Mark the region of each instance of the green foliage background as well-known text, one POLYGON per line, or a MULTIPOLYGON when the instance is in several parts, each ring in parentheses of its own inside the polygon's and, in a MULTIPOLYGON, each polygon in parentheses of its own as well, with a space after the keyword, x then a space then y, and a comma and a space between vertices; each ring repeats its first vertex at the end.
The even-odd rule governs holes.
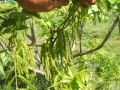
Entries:
MULTIPOLYGON (((69 5, 60 9, 56 9, 50 12, 33 13, 23 10, 19 7, 17 3, 9 0, 5 3, 1 1, 0 4, 0 46, 1 44, 0 51, 0 89, 3 90, 46 90, 48 89, 53 90, 120 90, 120 66, 119 51, 116 55, 116 50, 114 51, 112 46, 108 45, 104 46, 102 49, 83 55, 82 54, 88 50, 94 48, 101 43, 108 31, 114 20, 120 13, 120 1, 116 0, 97 0, 97 4, 86 8, 81 7, 79 3, 77 3, 73 0, 69 5), (107 28, 102 28, 106 23, 110 23, 109 24, 107 28), (98 30, 101 29, 106 29, 104 30, 98 30)), ((118 35, 115 32, 113 36, 114 37, 118 35)), ((119 28, 120 24, 117 24, 119 28)), ((112 41, 108 43, 113 43, 112 41)))

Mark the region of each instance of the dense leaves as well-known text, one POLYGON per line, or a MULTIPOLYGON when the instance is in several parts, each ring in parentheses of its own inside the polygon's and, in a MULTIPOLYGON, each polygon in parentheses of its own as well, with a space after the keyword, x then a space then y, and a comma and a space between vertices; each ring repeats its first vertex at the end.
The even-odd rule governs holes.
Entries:
MULTIPOLYGON (((120 73, 119 66, 120 62, 118 58, 116 57, 114 52, 109 52, 103 49, 97 51, 93 50, 95 52, 89 52, 92 53, 82 56, 84 52, 97 46, 100 43, 96 40, 94 40, 94 37, 100 37, 98 36, 91 37, 90 33, 85 32, 84 29, 86 22, 93 21, 94 25, 100 22, 112 21, 109 16, 114 12, 113 18, 120 14, 120 1, 116 0, 97 0, 97 4, 84 9, 80 4, 75 2, 75 0, 72 0, 69 5, 60 9, 56 9, 50 12, 43 13, 32 13, 21 9, 16 2, 11 1, 4 3, 1 0, 0 5, 0 46, 0 77, 1 75, 0 82, 0 89, 7 90, 23 89, 37 90, 35 89, 42 90, 48 89, 53 90, 108 90, 111 85, 119 86, 120 73), (76 54, 77 53, 77 57, 74 57, 76 54), (90 37, 90 40, 87 38, 90 37)), ((94 35, 93 31, 92 35, 94 35)))

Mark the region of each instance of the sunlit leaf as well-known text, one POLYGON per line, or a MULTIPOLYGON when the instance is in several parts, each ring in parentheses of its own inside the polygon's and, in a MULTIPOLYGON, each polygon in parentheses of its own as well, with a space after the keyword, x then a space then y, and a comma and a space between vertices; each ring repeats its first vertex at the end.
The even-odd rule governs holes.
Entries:
POLYGON ((22 62, 27 65, 30 65, 27 60, 26 60, 20 56, 18 55, 16 55, 17 61, 18 59, 21 63, 22 62))
POLYGON ((8 57, 6 53, 1 53, 0 56, 1 59, 3 64, 6 64, 8 61, 8 57))
POLYGON ((3 12, 10 11, 14 10, 14 7, 6 7, 4 8, 0 8, 0 12, 3 12))
POLYGON ((60 77, 61 76, 57 75, 54 80, 54 84, 58 82, 60 78, 60 77))
POLYGON ((71 83, 71 79, 65 79, 63 80, 59 81, 62 83, 71 83))
POLYGON ((3 19, 7 19, 7 18, 4 14, 0 14, 0 18, 3 19))
POLYGON ((21 41, 18 41, 16 51, 16 53, 19 53, 22 47, 22 45, 21 41))
POLYGON ((97 5, 92 5, 91 8, 94 12, 97 12, 98 10, 97 5))
POLYGON ((72 79, 73 77, 74 79, 75 73, 75 72, 72 67, 68 67, 68 73, 72 79))
POLYGON ((5 76, 4 69, 3 70, 3 65, 0 60, 0 73, 5 76))

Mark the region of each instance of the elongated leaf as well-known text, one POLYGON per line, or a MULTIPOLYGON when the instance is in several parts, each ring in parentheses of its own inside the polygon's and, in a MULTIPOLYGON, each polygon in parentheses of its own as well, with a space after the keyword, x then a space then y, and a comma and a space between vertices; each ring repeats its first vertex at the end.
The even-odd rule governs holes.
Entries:
POLYGON ((4 7, 6 8, 0 8, 0 12, 3 12, 10 11, 14 10, 14 7, 10 7, 12 8, 6 7, 8 8, 4 7))
POLYGON ((1 53, 0 57, 2 61, 2 62, 4 65, 7 64, 8 58, 7 54, 5 53, 1 53))
POLYGON ((59 82, 57 82, 55 83, 49 87, 48 88, 56 87, 57 86, 63 83, 59 82))
POLYGON ((15 78, 14 76, 10 81, 6 89, 6 90, 10 90, 11 85, 13 82, 15 78))
POLYGON ((60 77, 61 76, 57 75, 54 80, 54 84, 58 82, 60 78, 60 77))
POLYGON ((28 28, 30 28, 25 25, 20 25, 16 27, 16 30, 24 30, 28 28))
POLYGON ((9 18, 19 19, 18 18, 20 19, 20 21, 24 21, 30 18, 31 17, 21 12, 12 12, 9 14, 9 18))
POLYGON ((72 80, 70 79, 66 79, 59 81, 62 83, 69 83, 67 84, 71 83, 72 80))
POLYGON ((69 67, 68 70, 68 72, 71 78, 74 78, 75 74, 75 70, 74 72, 73 68, 69 67))
POLYGON ((18 55, 16 55, 17 60, 18 60, 22 62, 27 65, 30 65, 27 60, 26 60, 20 56, 18 55))
POLYGON ((5 15, 1 14, 0 13, 0 18, 3 19, 7 19, 5 15))
POLYGON ((39 14, 35 12, 31 12, 24 10, 23 9, 23 13, 29 16, 33 16, 39 19, 40 19, 40 15, 39 14))
POLYGON ((18 78, 22 80, 22 81, 28 85, 31 90, 36 90, 36 88, 26 79, 22 76, 18 75, 18 78))
POLYGON ((19 88, 19 90, 26 90, 26 88, 19 88))
POLYGON ((107 0, 112 4, 113 4, 118 0, 107 0))
POLYGON ((18 41, 17 48, 16 49, 16 53, 19 53, 22 47, 22 45, 21 41, 18 41))
POLYGON ((1 74, 5 76, 3 66, 0 60, 0 74, 3 73, 1 74))

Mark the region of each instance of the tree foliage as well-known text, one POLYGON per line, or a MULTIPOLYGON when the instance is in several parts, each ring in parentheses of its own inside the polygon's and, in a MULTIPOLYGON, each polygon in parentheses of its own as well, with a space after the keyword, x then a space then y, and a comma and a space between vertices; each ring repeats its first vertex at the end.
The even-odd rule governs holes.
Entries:
POLYGON ((1 44, 0 51, 0 89, 11 90, 18 89, 43 90, 47 89, 56 90, 99 90, 103 89, 104 90, 110 88, 107 86, 119 83, 120 75, 119 77, 120 72, 119 63, 113 53, 106 52, 102 48, 98 53, 96 50, 100 49, 105 43, 112 32, 116 25, 119 21, 120 7, 120 1, 116 0, 97 0, 97 4, 86 8, 81 7, 79 3, 77 3, 73 0, 71 2, 68 6, 48 12, 36 13, 32 13, 24 10, 15 2, 9 0, 5 3, 1 1, 0 4, 0 46, 1 44), (89 45, 85 44, 86 50, 87 51, 83 50, 82 43, 83 38, 82 37, 83 32, 83 28, 88 20, 92 20, 95 25, 99 20, 99 22, 106 21, 110 21, 109 13, 113 12, 115 18, 117 16, 115 21, 111 27, 106 37, 101 45, 94 49, 98 43, 95 41, 90 40, 88 44, 89 45))

